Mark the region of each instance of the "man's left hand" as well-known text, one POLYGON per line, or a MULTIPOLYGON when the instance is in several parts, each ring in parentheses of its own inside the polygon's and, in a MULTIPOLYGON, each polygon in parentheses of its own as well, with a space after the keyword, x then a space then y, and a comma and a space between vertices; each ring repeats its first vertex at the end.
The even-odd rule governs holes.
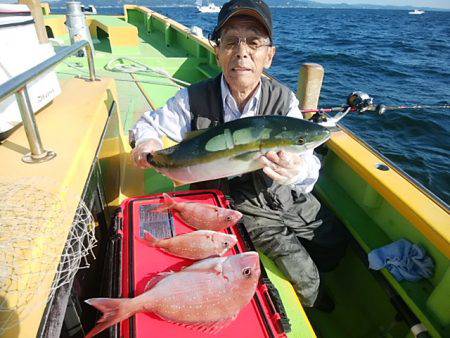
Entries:
POLYGON ((287 185, 295 183, 298 181, 300 176, 304 170, 305 162, 299 155, 281 150, 280 152, 269 151, 265 156, 261 156, 261 161, 264 166, 263 169, 264 173, 274 180, 276 182, 283 185, 287 185))

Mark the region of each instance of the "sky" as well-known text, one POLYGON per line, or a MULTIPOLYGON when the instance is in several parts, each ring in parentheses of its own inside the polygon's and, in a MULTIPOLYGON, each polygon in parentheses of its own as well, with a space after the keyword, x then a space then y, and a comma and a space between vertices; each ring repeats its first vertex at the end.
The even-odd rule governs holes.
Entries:
POLYGON ((359 4, 364 4, 387 5, 402 6, 404 5, 408 6, 425 7, 432 7, 437 8, 450 9, 450 0, 314 0, 318 2, 329 3, 336 3, 359 4))

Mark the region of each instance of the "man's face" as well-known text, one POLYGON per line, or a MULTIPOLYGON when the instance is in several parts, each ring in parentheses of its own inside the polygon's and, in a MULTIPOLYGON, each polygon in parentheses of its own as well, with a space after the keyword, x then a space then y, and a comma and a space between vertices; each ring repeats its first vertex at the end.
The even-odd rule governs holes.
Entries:
MULTIPOLYGON (((220 40, 218 45, 215 49, 217 56, 218 62, 222 69, 225 78, 231 89, 239 90, 254 89, 259 82, 264 68, 270 67, 275 52, 275 48, 268 45, 270 41, 264 27, 256 20, 247 16, 237 16, 230 19, 221 30, 220 40), (253 41, 259 43, 259 48, 254 49, 249 46, 253 41), (242 41, 234 44, 224 42, 239 41, 239 37, 242 41), (244 37, 248 43, 242 42, 244 37)), ((258 46, 253 43, 253 47, 258 46)))

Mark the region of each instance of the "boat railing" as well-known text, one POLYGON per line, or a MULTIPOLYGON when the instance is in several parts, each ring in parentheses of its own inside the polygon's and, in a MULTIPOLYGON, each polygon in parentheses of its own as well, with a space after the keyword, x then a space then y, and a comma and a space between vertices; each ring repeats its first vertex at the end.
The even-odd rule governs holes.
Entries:
POLYGON ((57 156, 53 151, 45 150, 42 143, 27 89, 27 84, 48 70, 79 51, 84 49, 88 64, 89 70, 89 81, 95 81, 96 77, 94 63, 93 52, 88 41, 82 40, 60 50, 56 54, 32 68, 12 78, 6 82, 0 85, 0 102, 12 95, 15 94, 19 108, 30 149, 30 153, 26 154, 22 159, 25 163, 34 163, 47 161, 57 156))

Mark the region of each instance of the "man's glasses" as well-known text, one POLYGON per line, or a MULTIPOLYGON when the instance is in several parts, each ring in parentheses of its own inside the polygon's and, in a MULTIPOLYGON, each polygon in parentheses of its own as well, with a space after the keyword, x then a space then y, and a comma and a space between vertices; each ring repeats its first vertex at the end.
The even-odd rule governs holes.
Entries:
POLYGON ((271 42, 269 38, 264 38, 255 36, 247 37, 229 36, 225 36, 227 37, 222 37, 218 39, 218 43, 220 47, 224 48, 226 50, 232 50, 237 47, 241 42, 247 45, 251 50, 255 51, 262 47, 267 46, 272 46, 271 42))

